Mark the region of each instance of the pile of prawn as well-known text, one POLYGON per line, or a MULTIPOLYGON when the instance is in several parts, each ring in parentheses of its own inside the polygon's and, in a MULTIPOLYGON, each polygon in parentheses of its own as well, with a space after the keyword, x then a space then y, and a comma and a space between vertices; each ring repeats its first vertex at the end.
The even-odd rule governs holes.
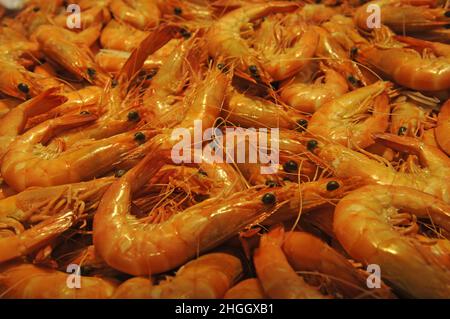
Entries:
POLYGON ((354 0, 295 1, 233 0, 72 0, 81 13, 67 11, 68 0, 28 0, 20 11, 0 11, 0 298, 227 298, 231 299, 414 298, 450 298, 450 3, 445 0, 376 0, 364 3, 354 0), (262 174, 268 163, 250 162, 251 140, 244 129, 267 129, 271 146, 277 145, 280 160, 269 174, 262 174), (181 140, 172 132, 181 131, 203 136, 202 142, 191 147, 197 161, 176 163, 172 153, 181 140), (217 143, 217 136, 230 134, 229 128, 236 129, 237 149, 217 143), (236 155, 238 147, 246 149, 245 160, 236 155), (378 25, 371 9, 375 6, 380 10, 378 25), (225 155, 228 161, 216 161, 212 153, 225 155))

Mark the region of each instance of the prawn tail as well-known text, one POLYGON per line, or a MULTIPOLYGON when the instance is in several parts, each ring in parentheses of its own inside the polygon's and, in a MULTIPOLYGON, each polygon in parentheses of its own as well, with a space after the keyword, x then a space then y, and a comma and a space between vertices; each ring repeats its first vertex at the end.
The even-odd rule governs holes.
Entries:
POLYGON ((125 63, 119 73, 117 80, 122 81, 128 82, 138 74, 139 70, 143 67, 144 63, 148 56, 156 51, 162 47, 174 37, 176 32, 179 28, 175 26, 170 25, 170 26, 165 25, 158 28, 147 36, 141 43, 131 54, 131 55, 125 63))

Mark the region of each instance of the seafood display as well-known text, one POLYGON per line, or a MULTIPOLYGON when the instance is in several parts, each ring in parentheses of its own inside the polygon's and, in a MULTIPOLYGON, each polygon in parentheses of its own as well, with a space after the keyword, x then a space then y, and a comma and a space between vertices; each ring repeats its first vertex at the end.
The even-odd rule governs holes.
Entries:
POLYGON ((396 299, 417 298, 450 299, 450 2, 446 0, 303 1, 237 0, 28 0, 0 8, 0 299, 396 299))

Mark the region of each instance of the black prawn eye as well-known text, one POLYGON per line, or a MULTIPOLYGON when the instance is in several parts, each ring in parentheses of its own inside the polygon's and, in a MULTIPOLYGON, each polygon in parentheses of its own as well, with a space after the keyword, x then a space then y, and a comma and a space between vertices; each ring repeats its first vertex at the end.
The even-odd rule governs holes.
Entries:
POLYGON ((340 184, 336 181, 331 181, 327 184, 326 189, 327 187, 327 191, 332 191, 337 190, 340 186, 340 184))
POLYGON ((318 141, 314 140, 309 140, 311 141, 308 141, 307 145, 307 149, 312 152, 313 151, 318 147, 318 141))
POLYGON ((300 132, 302 132, 306 130, 308 126, 308 121, 305 119, 301 119, 297 121, 297 123, 299 126, 296 130, 300 132))
POLYGON ((87 72, 90 78, 94 78, 96 74, 96 70, 92 68, 87 68, 87 72))
POLYGON ((272 193, 266 193, 262 198, 262 202, 267 205, 272 205, 276 203, 276 196, 272 193))
POLYGON ((146 141, 146 137, 144 133, 141 132, 137 132, 134 137, 135 141, 142 144, 143 143, 146 141))
POLYGON ((19 83, 18 87, 19 91, 21 91, 23 93, 28 94, 30 90, 28 85, 24 83, 19 83))
POLYGON ((297 172, 298 168, 298 164, 296 162, 292 161, 287 161, 283 166, 284 171, 287 172, 292 173, 297 172))
POLYGON ((174 14, 179 16, 179 14, 180 16, 183 12, 182 8, 178 7, 175 7, 174 10, 174 14))
POLYGON ((257 75, 258 73, 258 69, 256 65, 250 65, 249 68, 250 73, 253 75, 257 75))
POLYGON ((138 112, 136 111, 132 111, 130 112, 129 112, 127 117, 130 122, 138 122, 140 120, 140 116, 138 112))

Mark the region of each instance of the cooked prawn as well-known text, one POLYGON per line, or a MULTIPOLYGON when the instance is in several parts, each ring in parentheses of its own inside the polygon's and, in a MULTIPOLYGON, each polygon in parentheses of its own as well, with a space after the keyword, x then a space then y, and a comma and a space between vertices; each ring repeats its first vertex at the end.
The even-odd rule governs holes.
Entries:
POLYGON ((398 171, 392 166, 361 153, 337 144, 331 144, 320 146, 316 152, 319 157, 326 162, 337 176, 342 178, 359 176, 367 183, 410 187, 435 196, 446 202, 450 202, 450 191, 448 181, 450 177, 450 159, 442 151, 415 138, 401 137, 385 133, 375 135, 375 140, 391 148, 418 156, 423 167, 412 167, 410 172, 402 172, 398 171))
POLYGON ((44 113, 33 117, 29 119, 27 127, 33 127, 47 120, 57 117, 70 114, 77 114, 83 112, 90 112, 97 113, 98 105, 102 99, 104 91, 103 89, 97 86, 87 86, 82 89, 68 92, 62 92, 58 93, 67 100, 60 105, 55 107, 44 113))
POLYGON ((429 219, 433 224, 442 227, 448 232, 450 228, 450 207, 435 197, 407 187, 389 186, 368 186, 352 192, 337 205, 334 217, 334 230, 339 241, 351 257, 366 264, 378 264, 381 268, 381 276, 404 295, 419 298, 448 298, 450 291, 450 247, 448 239, 441 237, 434 239, 422 238, 418 233, 419 228, 415 218, 429 219))
POLYGON ((109 280, 93 277, 89 277, 81 276, 81 289, 70 288, 67 284, 68 280, 68 274, 60 271, 40 267, 30 264, 20 264, 16 263, 3 266, 0 278, 0 297, 5 298, 40 299, 102 299, 111 298, 116 288, 117 284, 109 280))
POLYGON ((75 184, 29 189, 19 193, 0 200, 0 222, 2 225, 0 229, 12 229, 8 233, 19 234, 24 230, 23 224, 32 225, 45 220, 49 217, 63 211, 76 210, 78 206, 85 210, 95 209, 104 193, 114 180, 112 176, 91 181, 75 184))
POLYGON ((432 128, 435 125, 429 116, 430 110, 423 107, 417 103, 402 96, 395 100, 393 104, 391 115, 390 133, 395 134, 409 136, 413 137, 417 136, 422 137, 425 130, 432 128))
POLYGON ((27 100, 29 97, 33 97, 43 92, 44 88, 41 82, 46 78, 43 76, 29 71, 19 64, 13 61, 2 59, 0 57, 0 91, 5 94, 22 100, 27 100))
POLYGON ((268 299, 264 292, 263 288, 257 278, 250 278, 252 279, 247 279, 240 282, 236 285, 227 291, 223 299, 268 299))
POLYGON ((396 83, 415 90, 430 91, 438 91, 450 89, 450 45, 436 42, 432 42, 406 37, 396 37, 396 39, 410 46, 406 48, 396 47, 380 48, 375 45, 364 45, 358 48, 357 58, 360 62, 372 67, 393 79, 396 83))
MULTIPOLYGON (((291 34, 285 35, 282 39, 271 41, 267 44, 256 39, 255 48, 261 55, 261 62, 265 71, 269 74, 273 81, 277 81, 284 80, 289 77, 294 75, 311 62, 319 41, 319 36, 314 27, 305 26, 300 35, 295 32, 290 32, 291 34)), ((294 21, 293 25, 286 25, 288 29, 298 25, 298 21, 294 21)), ((264 36, 268 38, 267 32, 276 32, 272 30, 264 30, 264 36)), ((273 36, 276 38, 276 34, 273 36)), ((263 24, 267 21, 266 19, 263 24)))
POLYGON ((284 231, 282 227, 277 227, 261 237, 260 244, 254 255, 254 262, 258 278, 266 294, 273 299, 323 299, 324 297, 317 288, 309 285, 305 282, 303 278, 299 276, 289 264, 281 247, 284 239, 284 231))
POLYGON ((39 95, 34 98, 27 101, 12 109, 4 116, 0 120, 0 157, 3 155, 9 145, 14 139, 14 138, 23 133, 27 122, 30 118, 39 114, 47 112, 66 101, 66 98, 58 93, 59 89, 56 88, 48 90, 39 95))
POLYGON ((332 37, 331 33, 324 28, 320 27, 315 27, 320 37, 316 52, 317 57, 323 60, 324 63, 335 70, 339 72, 346 78, 348 83, 351 88, 358 88, 362 84, 366 85, 369 84, 366 77, 356 63, 351 59, 350 52, 345 49, 337 40, 332 37))
POLYGON ((245 127, 258 127, 256 126, 277 127, 287 129, 294 129, 299 128, 299 123, 306 120, 305 116, 285 106, 276 104, 261 98, 245 95, 234 90, 229 94, 228 101, 223 110, 223 117, 228 121, 234 124, 245 127))
POLYGON ((112 0, 110 5, 110 9, 116 19, 121 20, 132 25, 137 28, 144 30, 157 26, 161 17, 161 13, 158 7, 158 0, 112 0))
POLYGON ((240 230, 273 211, 277 202, 285 210, 283 214, 290 215, 285 211, 298 214, 301 205, 297 200, 287 206, 286 200, 292 198, 292 192, 297 189, 297 185, 262 190, 253 188, 235 193, 228 197, 222 197, 212 198, 189 208, 173 216, 161 224, 147 224, 138 220, 129 213, 129 203, 132 191, 138 189, 167 162, 170 158, 160 152, 150 152, 148 156, 125 175, 108 190, 104 197, 94 218, 94 243, 103 259, 111 266, 124 272, 136 275, 156 274, 170 270, 181 265, 193 257, 198 251, 202 252, 219 244, 240 230))
POLYGON ((101 46, 105 49, 109 49, 123 51, 131 51, 137 47, 148 35, 148 33, 132 27, 132 26, 119 22, 116 20, 111 20, 106 26, 103 30, 100 39, 101 46))
POLYGON ((236 281, 242 275, 242 266, 240 260, 232 255, 221 253, 212 253, 200 257, 194 260, 189 262, 178 270, 174 278, 169 278, 161 282, 157 285, 152 285, 151 281, 143 278, 135 278, 128 281, 119 286, 114 295, 114 298, 165 299, 215 299, 222 298, 226 292, 236 281))
POLYGON ((323 73, 323 76, 319 77, 311 83, 304 83, 303 79, 286 82, 288 83, 281 88, 280 97, 285 103, 297 110, 308 113, 313 113, 315 112, 326 103, 331 101, 343 95, 348 92, 348 85, 346 79, 339 73, 331 68, 327 67, 321 62, 320 68, 323 73))
POLYGON ((17 235, 0 238, 0 264, 7 261, 29 254, 44 246, 60 235, 74 225, 78 217, 78 213, 71 211, 54 215, 36 226, 29 229, 17 235))
POLYGON ((387 286, 383 285, 381 288, 374 291, 368 291, 367 282, 368 273, 354 267, 351 262, 320 239, 312 235, 305 232, 291 232, 286 234, 283 244, 283 250, 290 264, 296 271, 303 272, 317 272, 319 281, 325 281, 328 291, 346 298, 392 298, 393 294, 387 286))
MULTIPOLYGON (((164 127, 167 125, 177 123, 177 119, 173 120, 174 112, 182 102, 180 96, 188 79, 188 69, 189 65, 186 62, 190 53, 197 42, 194 37, 179 44, 163 62, 163 63, 157 74, 153 77, 151 85, 146 91, 143 98, 144 105, 150 112, 149 118, 155 123, 155 127, 164 127)), ((178 115, 182 115, 184 110, 181 110, 178 115)))
POLYGON ((249 4, 228 13, 213 23, 207 35, 209 54, 215 57, 223 57, 226 59, 231 59, 241 71, 246 72, 253 76, 257 75, 263 80, 267 81, 271 78, 266 74, 264 67, 258 58, 257 54, 241 36, 241 30, 250 23, 271 13, 291 12, 297 9, 299 5, 288 2, 276 1, 267 3, 249 4))
POLYGON ((388 128, 389 112, 390 114, 389 98, 385 92, 390 87, 390 83, 380 81, 376 83, 356 90, 343 95, 323 105, 318 111, 314 113, 309 123, 308 130, 311 134, 319 138, 325 138, 338 143, 352 147, 359 147, 364 148, 369 146, 374 143, 372 136, 373 133, 383 132, 388 128), (372 114, 366 113, 372 109, 372 114), (371 100, 374 100, 372 107, 371 100))
POLYGON ((107 75, 95 64, 92 53, 88 47, 79 42, 75 42, 73 37, 70 36, 71 32, 60 27, 48 25, 41 25, 36 31, 34 35, 39 43, 42 51, 48 58, 56 62, 75 75, 88 81, 88 82, 100 85, 107 83, 109 76, 107 75))
POLYGON ((92 142, 86 145, 63 152, 56 152, 47 147, 43 146, 48 140, 60 131, 79 126, 93 121, 97 117, 90 115, 70 115, 48 121, 28 131, 16 139, 9 147, 3 159, 1 170, 4 180, 13 188, 20 191, 32 186, 49 186, 80 182, 106 173, 123 160, 126 154, 136 149, 141 143, 145 141, 147 136, 151 136, 152 132, 129 132, 106 139, 92 142))

